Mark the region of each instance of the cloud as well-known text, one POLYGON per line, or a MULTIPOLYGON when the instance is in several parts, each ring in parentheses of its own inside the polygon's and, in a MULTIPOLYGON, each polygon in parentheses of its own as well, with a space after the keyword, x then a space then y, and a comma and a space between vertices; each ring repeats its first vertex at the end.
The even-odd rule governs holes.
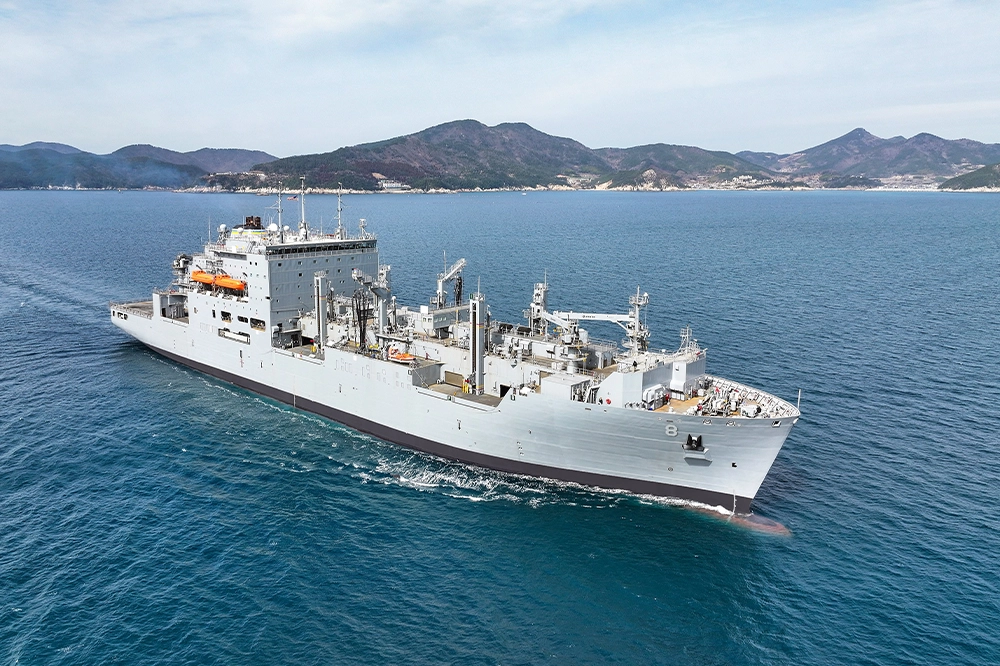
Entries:
POLYGON ((1000 20, 1000 4, 962 0, 807 3, 786 1, 753 4, 715 0, 700 3, 633 0, 513 0, 501 4, 479 0, 335 2, 174 2, 156 3, 86 2, 67 5, 9 3, 0 7, 0 89, 0 124, 8 133, 1 141, 29 141, 43 136, 106 151, 130 142, 152 142, 183 150, 212 145, 247 146, 282 154, 317 151, 413 131, 455 118, 472 117, 488 122, 525 121, 594 146, 666 141, 732 150, 744 148, 795 150, 864 124, 877 133, 955 132, 983 140, 1000 141, 1000 130, 985 111, 1000 86, 1000 57, 993 43, 1000 20))

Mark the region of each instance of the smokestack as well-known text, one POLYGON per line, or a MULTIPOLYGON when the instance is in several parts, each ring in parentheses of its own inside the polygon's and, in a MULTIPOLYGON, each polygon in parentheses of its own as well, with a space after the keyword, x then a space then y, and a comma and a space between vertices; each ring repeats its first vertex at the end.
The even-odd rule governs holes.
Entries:
POLYGON ((484 381, 485 331, 486 306, 484 295, 477 291, 469 300, 471 333, 471 349, 473 385, 472 394, 481 395, 484 390, 484 381))

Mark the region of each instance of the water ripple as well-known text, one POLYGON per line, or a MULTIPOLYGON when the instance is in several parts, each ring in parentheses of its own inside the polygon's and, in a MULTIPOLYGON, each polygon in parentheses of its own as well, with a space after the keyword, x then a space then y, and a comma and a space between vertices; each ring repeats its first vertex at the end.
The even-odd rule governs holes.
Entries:
MULTIPOLYGON (((256 196, 150 193, 0 192, 0 232, 19 241, 0 257, 0 391, 6 403, 0 427, 0 657, 7 663, 598 663, 657 664, 1000 663, 1000 590, 992 557, 1000 548, 995 511, 1000 463, 993 414, 1000 392, 996 347, 1000 316, 988 299, 1000 287, 997 197, 874 193, 570 193, 348 198, 349 212, 370 219, 403 301, 423 303, 444 251, 470 260, 470 276, 481 277, 495 318, 518 319, 534 282, 547 272, 554 305, 585 310, 621 309, 637 283, 652 296, 649 317, 655 347, 675 347, 677 329, 690 322, 709 351, 713 371, 794 398, 801 387, 804 414, 756 499, 757 511, 792 528, 790 538, 771 538, 672 502, 481 470, 405 450, 181 368, 124 339, 107 321, 106 301, 144 296, 170 280, 169 258, 197 246, 208 220, 237 220, 262 206, 256 196)), ((336 200, 312 196, 312 213, 331 219, 336 200)))

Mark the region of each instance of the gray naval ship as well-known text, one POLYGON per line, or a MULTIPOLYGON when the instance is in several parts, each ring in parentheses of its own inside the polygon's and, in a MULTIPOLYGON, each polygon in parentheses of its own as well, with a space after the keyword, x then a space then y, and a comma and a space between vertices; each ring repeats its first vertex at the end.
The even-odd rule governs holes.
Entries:
POLYGON ((306 222, 303 192, 297 229, 283 224, 280 193, 267 224, 252 216, 231 229, 223 225, 201 253, 178 255, 172 264, 176 278, 169 288, 155 291, 150 301, 109 304, 113 323, 156 352, 172 360, 244 388, 392 442, 441 457, 501 471, 693 501, 746 513, 799 414, 797 406, 756 388, 706 373, 706 352, 685 328, 675 353, 649 350, 649 332, 639 315, 650 299, 639 291, 629 296, 627 313, 613 314, 550 310, 547 281, 535 284, 523 324, 492 321, 484 293, 463 294, 463 258, 436 276, 436 288, 426 305, 398 304, 391 287, 390 266, 380 264, 376 239, 361 220, 358 234, 350 235, 342 224, 338 199, 338 226, 333 234, 316 233, 306 222), (622 344, 588 335, 584 322, 612 322, 625 330, 622 344))

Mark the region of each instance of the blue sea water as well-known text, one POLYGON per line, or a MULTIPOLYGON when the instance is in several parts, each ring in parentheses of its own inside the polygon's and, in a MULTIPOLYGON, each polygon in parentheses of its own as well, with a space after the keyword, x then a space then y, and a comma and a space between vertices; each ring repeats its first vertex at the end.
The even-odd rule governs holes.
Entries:
MULTIPOLYGON (((998 381, 1000 196, 866 192, 504 193, 346 197, 345 219, 368 218, 403 302, 424 303, 445 258, 467 257, 466 281, 480 280, 496 319, 519 319, 534 282, 547 275, 555 308, 622 311, 637 285, 649 293, 654 347, 676 347, 678 329, 690 323, 709 352, 710 370, 793 399, 801 387, 803 414, 758 495, 754 510, 789 527, 789 537, 758 533, 703 513, 646 498, 494 473, 417 454, 248 393, 166 361, 126 338, 108 321, 108 300, 144 297, 170 280, 169 262, 178 252, 196 250, 215 226, 262 213, 271 200, 252 196, 123 192, 1 192, 0 202, 0 662, 11 664, 193 663, 372 664, 1000 664, 998 381)), ((314 196, 307 200, 311 220, 332 228, 336 198, 314 196)))

